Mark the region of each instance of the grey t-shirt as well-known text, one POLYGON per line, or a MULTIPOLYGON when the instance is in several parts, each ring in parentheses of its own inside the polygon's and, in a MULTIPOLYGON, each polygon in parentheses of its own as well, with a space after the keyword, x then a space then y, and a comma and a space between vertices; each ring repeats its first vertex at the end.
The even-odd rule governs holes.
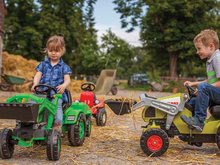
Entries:
POLYGON ((220 77, 220 50, 218 49, 212 54, 211 58, 207 59, 206 66, 207 75, 208 79, 208 83, 211 84, 217 82, 220 77))

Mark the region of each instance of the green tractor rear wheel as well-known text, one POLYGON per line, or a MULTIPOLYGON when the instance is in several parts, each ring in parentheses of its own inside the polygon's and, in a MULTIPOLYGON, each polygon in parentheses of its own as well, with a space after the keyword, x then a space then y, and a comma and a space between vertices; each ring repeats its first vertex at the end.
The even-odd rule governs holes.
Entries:
POLYGON ((0 157, 3 159, 7 159, 11 158, 14 152, 14 144, 12 142, 12 130, 8 129, 3 129, 2 131, 1 129, 0 136, 0 157))
POLYGON ((85 139, 86 131, 86 120, 85 115, 81 113, 78 118, 77 124, 75 125, 69 125, 68 130, 68 139, 71 145, 74 146, 79 146, 83 145, 85 139))
POLYGON ((46 149, 47 151, 47 155, 48 159, 54 161, 59 160, 60 156, 61 148, 61 138, 59 134, 56 130, 51 130, 48 135, 47 143, 47 147, 46 149))
POLYGON ((140 140, 140 144, 142 149, 146 155, 154 157, 160 156, 166 152, 169 146, 169 139, 167 134, 164 130, 156 128, 157 129, 149 129, 143 133, 140 140))

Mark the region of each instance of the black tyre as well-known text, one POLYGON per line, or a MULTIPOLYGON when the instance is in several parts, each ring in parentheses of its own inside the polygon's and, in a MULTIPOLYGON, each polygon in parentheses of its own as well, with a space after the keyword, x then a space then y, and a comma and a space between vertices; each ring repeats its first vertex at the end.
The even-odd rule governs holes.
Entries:
POLYGON ((105 108, 100 108, 97 113, 96 116, 96 122, 97 126, 105 126, 105 125, 107 121, 107 114, 105 108))
POLYGON ((169 139, 167 134, 164 130, 160 129, 150 129, 146 131, 142 134, 140 141, 140 144, 142 149, 146 155, 154 157, 160 156, 166 152, 169 146, 169 139))
POLYGON ((0 136, 0 157, 3 159, 7 159, 11 158, 14 152, 14 144, 12 142, 12 130, 8 129, 3 129, 2 131, 1 129, 0 136))
POLYGON ((79 146, 83 145, 85 139, 86 131, 86 122, 85 115, 81 113, 78 118, 77 124, 75 125, 70 125, 68 128, 68 139, 70 143, 70 145, 75 146, 79 146))
POLYGON ((216 134, 216 143, 219 149, 220 149, 220 127, 219 127, 216 134))
POLYGON ((111 91, 112 95, 116 95, 118 91, 117 87, 115 86, 113 86, 110 91, 111 91))
POLYGON ((61 151, 61 138, 59 133, 56 130, 52 130, 48 133, 47 146, 46 150, 47 154, 47 158, 50 160, 55 161, 59 160, 61 151))
POLYGON ((88 116, 86 120, 86 137, 89 137, 91 134, 92 123, 91 116, 88 116))

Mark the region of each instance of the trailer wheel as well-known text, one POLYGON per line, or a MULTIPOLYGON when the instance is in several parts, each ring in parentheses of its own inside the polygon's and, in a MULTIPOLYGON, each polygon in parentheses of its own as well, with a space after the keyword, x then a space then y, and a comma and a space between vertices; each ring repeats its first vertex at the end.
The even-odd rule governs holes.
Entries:
POLYGON ((60 156, 61 148, 61 138, 59 134, 56 130, 51 130, 48 135, 47 144, 47 149, 46 147, 47 154, 47 158, 50 160, 55 161, 59 160, 60 156))
POLYGON ((12 142, 12 130, 8 129, 4 128, 6 129, 1 130, 0 135, 0 157, 3 159, 7 159, 11 158, 14 152, 14 144, 12 142))
POLYGON ((100 108, 97 113, 96 118, 96 122, 97 126, 105 126, 105 125, 107 121, 107 114, 105 108, 100 108))
POLYGON ((142 134, 140 141, 140 144, 142 149, 146 155, 154 157, 160 156, 166 152, 169 146, 169 139, 167 134, 164 130, 160 129, 150 129, 146 131, 142 134))
POLYGON ((70 145, 75 146, 79 146, 83 145, 85 139, 86 123, 85 115, 81 113, 78 118, 77 124, 73 125, 70 125, 68 128, 68 139, 70 143, 70 145))

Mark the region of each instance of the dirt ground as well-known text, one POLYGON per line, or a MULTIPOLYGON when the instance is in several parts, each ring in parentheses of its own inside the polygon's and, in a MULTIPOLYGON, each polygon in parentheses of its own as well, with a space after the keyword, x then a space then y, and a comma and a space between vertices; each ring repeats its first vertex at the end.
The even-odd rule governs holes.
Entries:
MULTIPOLYGON (((116 115, 106 106, 108 117, 107 125, 103 127, 96 126, 94 118, 91 136, 85 140, 83 146, 75 147, 70 146, 66 136, 62 140, 61 156, 59 161, 53 162, 47 160, 45 146, 36 146, 29 148, 25 148, 17 146, 15 148, 14 154, 12 158, 7 160, 0 160, 0 164, 7 165, 11 164, 16 165, 37 164, 81 164, 114 165, 120 165, 159 164, 199 164, 219 164, 220 160, 220 152, 216 145, 217 144, 205 144, 200 148, 193 146, 191 146, 181 141, 176 137, 174 139, 170 139, 170 144, 168 150, 163 156, 155 158, 146 156, 141 150, 139 142, 142 131, 141 126, 145 124, 141 117, 142 110, 140 109, 130 114, 119 116, 116 115)), ((134 98, 137 99, 139 94, 143 92, 133 92, 120 90, 117 96, 107 95, 109 96, 97 96, 105 99, 117 97, 117 98, 124 97, 134 98)), ((0 128, 13 128, 15 122, 10 120, 0 120, 0 128)), ((0 102, 4 101, 9 96, 15 94, 13 93, 0 91, 0 102)), ((150 93, 151 96, 158 97, 168 95, 168 93, 154 93, 150 93)), ((77 95, 73 96, 77 98, 77 95)))

